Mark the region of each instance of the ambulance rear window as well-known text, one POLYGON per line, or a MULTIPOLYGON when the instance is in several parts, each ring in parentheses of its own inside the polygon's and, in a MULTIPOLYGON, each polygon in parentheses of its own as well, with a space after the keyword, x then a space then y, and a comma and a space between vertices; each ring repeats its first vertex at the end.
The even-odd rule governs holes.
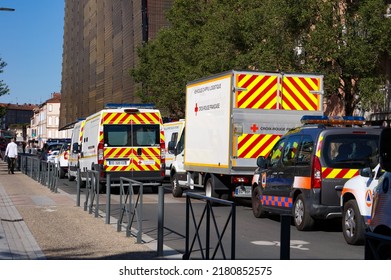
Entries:
POLYGON ((148 124, 132 125, 104 125, 104 144, 108 147, 112 147, 145 146, 152 146, 160 144, 160 125, 151 124, 153 125, 148 124))

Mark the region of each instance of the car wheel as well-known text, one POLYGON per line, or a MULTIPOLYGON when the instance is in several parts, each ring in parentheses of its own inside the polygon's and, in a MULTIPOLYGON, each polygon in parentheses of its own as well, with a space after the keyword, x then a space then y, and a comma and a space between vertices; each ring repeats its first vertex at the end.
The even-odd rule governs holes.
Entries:
POLYGON ((266 213, 263 209, 261 201, 262 191, 260 187, 258 186, 254 188, 252 192, 252 207, 253 215, 257 218, 265 217, 266 213))
POLYGON ((296 199, 294 202, 293 209, 293 217, 294 223, 297 229, 301 231, 311 230, 312 229, 314 224, 314 220, 309 214, 306 208, 303 194, 300 194, 296 199))
POLYGON ((183 190, 180 186, 178 182, 177 173, 174 173, 171 177, 171 181, 172 193, 173 197, 182 197, 183 191, 183 190))
POLYGON ((349 200, 344 204, 343 211, 342 227, 343 235, 347 243, 353 245, 360 245, 364 243, 365 231, 365 227, 364 222, 360 214, 358 206, 356 200, 349 200))

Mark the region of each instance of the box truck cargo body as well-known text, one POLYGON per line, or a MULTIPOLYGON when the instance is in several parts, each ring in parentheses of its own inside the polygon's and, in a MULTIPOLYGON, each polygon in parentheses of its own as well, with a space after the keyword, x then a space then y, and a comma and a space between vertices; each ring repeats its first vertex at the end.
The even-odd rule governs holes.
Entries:
POLYGON ((282 73, 247 71, 236 71, 232 70, 209 77, 188 83, 186 89, 186 119, 183 137, 184 148, 182 155, 178 150, 175 166, 178 170, 171 170, 171 180, 177 195, 181 195, 181 190, 185 188, 204 187, 207 195, 216 197, 226 193, 238 197, 251 197, 251 181, 256 165, 256 158, 261 155, 266 155, 283 134, 290 129, 300 125, 300 120, 303 115, 323 115, 323 76, 315 74, 282 73), (184 163, 181 171, 181 162, 184 163))

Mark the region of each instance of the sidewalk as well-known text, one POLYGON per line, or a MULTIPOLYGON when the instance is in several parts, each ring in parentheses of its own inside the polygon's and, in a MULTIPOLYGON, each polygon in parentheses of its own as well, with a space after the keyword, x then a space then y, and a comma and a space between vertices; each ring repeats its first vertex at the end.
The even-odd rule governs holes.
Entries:
POLYGON ((32 259, 53 259, 57 260, 86 259, 92 260, 103 259, 121 260, 128 259, 146 260, 151 259, 158 259, 156 250, 149 244, 137 244, 135 237, 126 237, 125 232, 116 232, 116 224, 105 224, 103 219, 97 218, 83 210, 83 207, 76 207, 76 197, 63 192, 55 193, 26 175, 17 170, 14 174, 8 174, 6 162, 0 161, 0 259, 17 259, 21 260, 32 259))

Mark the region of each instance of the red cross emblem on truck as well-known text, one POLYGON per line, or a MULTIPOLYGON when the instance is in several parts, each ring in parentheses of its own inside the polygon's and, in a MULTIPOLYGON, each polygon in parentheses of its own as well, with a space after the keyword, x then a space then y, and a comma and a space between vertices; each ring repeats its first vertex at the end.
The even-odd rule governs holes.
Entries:
POLYGON ((253 132, 254 133, 259 129, 256 124, 252 124, 252 126, 250 128, 253 132))

